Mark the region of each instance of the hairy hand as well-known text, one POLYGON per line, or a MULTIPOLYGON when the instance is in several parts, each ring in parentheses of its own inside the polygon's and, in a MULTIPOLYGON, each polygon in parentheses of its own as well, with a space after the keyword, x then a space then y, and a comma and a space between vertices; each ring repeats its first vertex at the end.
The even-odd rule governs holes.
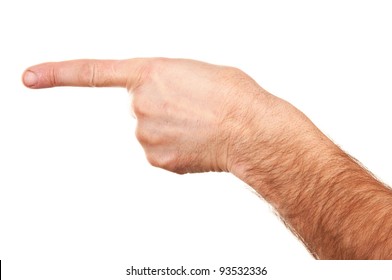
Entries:
MULTIPOLYGON (((258 123, 268 110, 274 97, 265 91, 243 72, 234 68, 213 65, 191 60, 180 59, 148 58, 149 59, 111 60, 78 60, 54 63, 47 63, 34 66, 25 71, 23 79, 25 85, 34 89, 59 86, 82 86, 103 87, 118 86, 127 88, 132 98, 132 109, 138 121, 136 135, 145 150, 147 158, 152 165, 179 173, 211 171, 233 171, 234 167, 245 152, 253 153, 255 142, 248 143, 255 135, 250 124, 256 119, 258 123), (245 150, 247 146, 251 147, 251 151, 245 150)), ((263 135, 258 130, 257 135, 263 135)))

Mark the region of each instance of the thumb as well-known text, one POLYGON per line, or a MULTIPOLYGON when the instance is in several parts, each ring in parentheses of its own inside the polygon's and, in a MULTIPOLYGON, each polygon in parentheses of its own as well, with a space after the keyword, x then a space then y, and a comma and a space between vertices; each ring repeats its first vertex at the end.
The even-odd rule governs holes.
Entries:
POLYGON ((83 60, 75 60, 59 62, 53 62, 36 65, 28 68, 23 74, 22 80, 25 86, 33 89, 46 88, 60 86, 98 87, 126 87, 129 89, 136 87, 141 81, 141 77, 143 66, 146 62, 146 59, 114 60, 93 60, 85 59, 83 60))

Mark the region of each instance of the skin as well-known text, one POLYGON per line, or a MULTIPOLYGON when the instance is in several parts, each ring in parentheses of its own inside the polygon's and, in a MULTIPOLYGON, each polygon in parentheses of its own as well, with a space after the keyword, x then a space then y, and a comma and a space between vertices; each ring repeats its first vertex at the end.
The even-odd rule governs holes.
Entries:
POLYGON ((238 69, 182 59, 148 58, 124 60, 79 60, 41 64, 28 68, 23 75, 23 82, 28 87, 34 89, 62 86, 125 87, 132 97, 131 107, 137 120, 136 137, 144 148, 148 161, 154 166, 181 174, 186 173, 214 171, 230 172, 251 186, 275 208, 284 222, 302 241, 315 258, 326 259, 392 259, 392 190, 376 179, 355 160, 333 143, 302 113, 289 103, 267 92, 250 77, 238 69))

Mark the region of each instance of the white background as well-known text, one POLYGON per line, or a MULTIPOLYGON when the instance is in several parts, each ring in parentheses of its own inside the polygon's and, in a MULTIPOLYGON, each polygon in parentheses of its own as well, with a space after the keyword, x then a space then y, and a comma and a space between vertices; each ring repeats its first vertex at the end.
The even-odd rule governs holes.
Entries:
POLYGON ((37 63, 79 58, 120 58, 159 56, 192 58, 213 63, 237 66, 249 74, 267 90, 291 102, 303 111, 333 140, 365 165, 384 182, 391 184, 391 125, 392 61, 391 48, 392 11, 387 1, 244 1, 80 1, 13 0, 0 2, 0 79, 2 87, 0 93, 0 257, 3 261, 3 279, 136 279, 125 275, 125 269, 131 266, 218 268, 222 266, 267 266, 269 279, 310 273, 324 279, 344 273, 373 276, 379 269, 389 271, 375 278, 389 277, 391 270, 386 265, 369 269, 362 264, 316 264, 300 242, 285 228, 268 205, 240 181, 229 174, 201 174, 181 176, 151 167, 144 157, 144 151, 134 138, 135 120, 129 115, 129 100, 125 90, 62 88, 34 91, 23 87, 20 78, 24 68, 37 63))

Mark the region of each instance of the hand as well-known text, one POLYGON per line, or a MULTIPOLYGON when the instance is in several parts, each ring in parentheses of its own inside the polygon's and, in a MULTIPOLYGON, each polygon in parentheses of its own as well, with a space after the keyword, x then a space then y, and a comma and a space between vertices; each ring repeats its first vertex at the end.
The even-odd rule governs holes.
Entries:
POLYGON ((248 152, 252 154, 255 147, 255 135, 263 135, 258 126, 263 117, 275 98, 260 87, 248 76, 238 69, 213 65, 191 60, 154 58, 155 59, 135 59, 116 61, 79 60, 55 63, 47 63, 31 67, 24 73, 23 80, 26 86, 34 89, 59 86, 87 86, 108 87, 115 86, 126 87, 132 96, 132 108, 138 122, 136 134, 145 151, 147 158, 152 165, 179 173, 213 171, 234 171, 236 163, 248 152), (251 125, 257 118, 257 129, 251 125))

